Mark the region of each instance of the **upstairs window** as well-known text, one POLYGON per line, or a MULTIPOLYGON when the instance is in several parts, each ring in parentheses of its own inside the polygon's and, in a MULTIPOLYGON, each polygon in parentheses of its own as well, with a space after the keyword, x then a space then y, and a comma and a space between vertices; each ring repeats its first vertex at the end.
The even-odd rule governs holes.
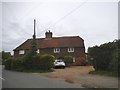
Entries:
POLYGON ((68 48, 68 52, 74 52, 74 48, 68 48))
POLYGON ((60 48, 54 48, 54 53, 59 53, 60 52, 60 48))
POLYGON ((25 54, 25 50, 19 50, 19 54, 25 54))

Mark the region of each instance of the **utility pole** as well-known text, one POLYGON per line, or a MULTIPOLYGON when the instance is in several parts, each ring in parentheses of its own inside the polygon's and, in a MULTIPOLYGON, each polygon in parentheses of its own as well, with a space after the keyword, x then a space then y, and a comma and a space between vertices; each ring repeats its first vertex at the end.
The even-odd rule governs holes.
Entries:
POLYGON ((37 53, 37 46, 36 33, 36 20, 34 18, 34 32, 32 41, 31 46, 31 51, 32 55, 36 55, 37 53))
POLYGON ((35 40, 36 36, 36 20, 34 18, 34 32, 33 37, 35 40))

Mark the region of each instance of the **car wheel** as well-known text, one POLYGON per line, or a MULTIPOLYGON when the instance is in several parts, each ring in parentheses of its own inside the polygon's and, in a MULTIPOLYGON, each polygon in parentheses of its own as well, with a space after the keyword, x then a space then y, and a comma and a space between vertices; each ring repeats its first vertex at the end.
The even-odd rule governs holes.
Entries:
POLYGON ((61 67, 64 69, 65 69, 65 66, 61 67))

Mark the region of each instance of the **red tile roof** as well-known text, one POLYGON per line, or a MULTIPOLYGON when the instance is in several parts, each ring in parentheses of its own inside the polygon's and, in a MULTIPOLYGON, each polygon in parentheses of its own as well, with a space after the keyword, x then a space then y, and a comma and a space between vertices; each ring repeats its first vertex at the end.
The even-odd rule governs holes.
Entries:
MULTIPOLYGON (((59 37, 47 38, 49 39, 45 38, 38 38, 37 41, 38 48, 48 48, 63 47, 84 47, 84 40, 78 36, 73 36, 71 37, 59 37)), ((26 49, 30 49, 30 44, 31 46, 32 39, 29 39, 27 40, 22 44, 15 49, 14 50, 26 49)))

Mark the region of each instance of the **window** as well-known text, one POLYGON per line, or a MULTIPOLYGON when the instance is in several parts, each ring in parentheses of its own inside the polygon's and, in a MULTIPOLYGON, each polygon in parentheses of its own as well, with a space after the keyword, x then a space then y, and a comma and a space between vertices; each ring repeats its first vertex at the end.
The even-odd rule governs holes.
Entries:
POLYGON ((19 50, 19 54, 25 54, 25 50, 19 50))
POLYGON ((60 48, 54 48, 54 53, 59 53, 60 52, 60 48))
POLYGON ((74 48, 68 48, 68 52, 74 52, 74 48))
POLYGON ((40 53, 40 49, 39 49, 35 52, 40 53))

